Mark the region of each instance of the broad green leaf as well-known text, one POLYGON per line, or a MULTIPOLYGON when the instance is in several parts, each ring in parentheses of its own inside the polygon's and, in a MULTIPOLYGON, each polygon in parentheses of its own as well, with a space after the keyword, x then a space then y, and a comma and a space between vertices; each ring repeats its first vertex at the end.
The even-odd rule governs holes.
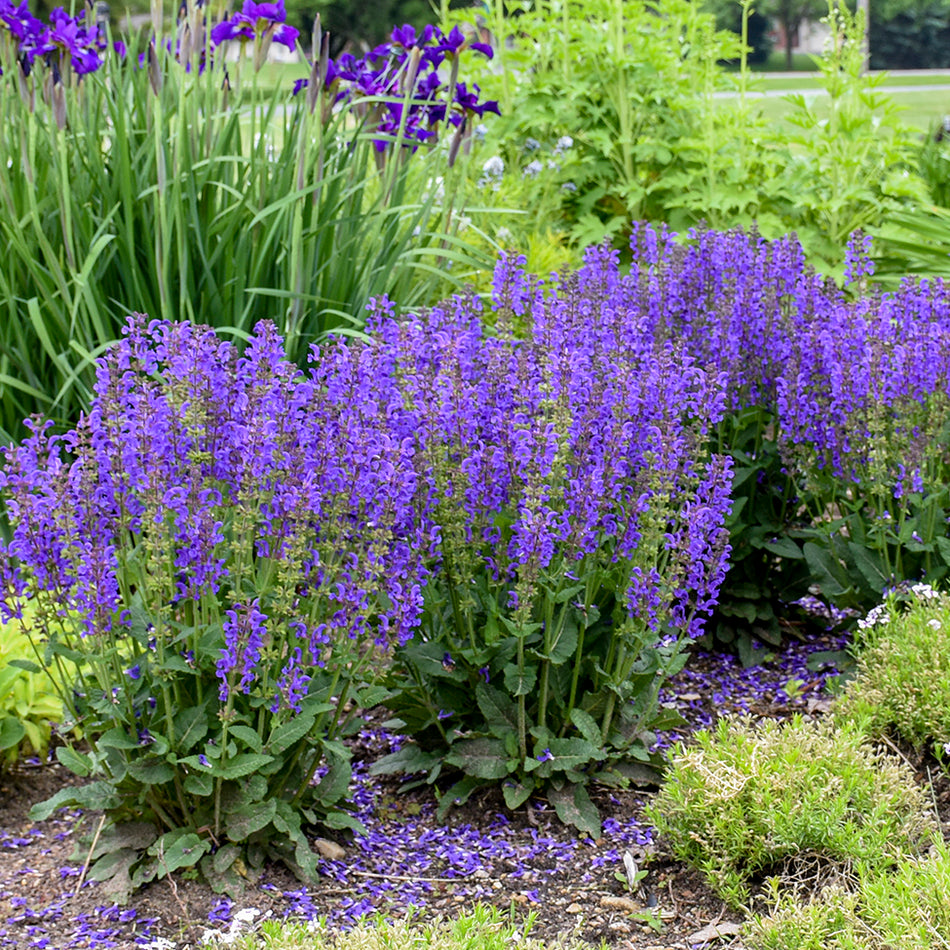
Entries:
POLYGON ((509 663, 503 669, 505 687, 511 696, 529 695, 537 683, 537 669, 533 666, 526 665, 521 672, 515 663, 509 663))
POLYGON ((306 736, 314 726, 314 717, 301 715, 281 725, 271 733, 266 745, 267 750, 276 755, 285 751, 306 736))
POLYGON ((561 821, 596 839, 601 836, 601 824, 599 812, 592 802, 584 786, 579 784, 568 783, 560 790, 552 788, 548 790, 548 797, 561 821))
POLYGON ((263 753, 263 742, 257 730, 243 724, 237 724, 229 727, 228 734, 240 740, 255 753, 263 753))
POLYGON ((529 799, 534 790, 534 783, 530 778, 523 784, 513 784, 505 783, 502 788, 505 801, 508 808, 512 810, 516 809, 529 799))
POLYGON ((571 721, 585 739, 593 745, 599 746, 602 742, 601 731, 593 717, 588 712, 576 707, 571 710, 570 717, 571 721))
POLYGON ((158 785, 172 781, 175 775, 175 769, 169 764, 162 760, 147 759, 133 762, 128 765, 128 774, 137 781, 147 785, 158 785))
POLYGON ((206 797, 211 795, 214 790, 214 781, 211 772, 192 772, 187 775, 184 780, 183 787, 187 793, 200 797, 206 797))
POLYGON ((229 839, 234 842, 242 842, 246 840, 252 835, 266 827, 272 820, 276 812, 277 802, 274 798, 269 800, 254 802, 233 810, 227 814, 225 831, 229 839))
POLYGON ((223 779, 230 780, 241 778, 274 761, 274 756, 252 753, 243 753, 229 759, 223 767, 216 767, 214 775, 223 779))
POLYGON ((18 745, 23 739, 26 733, 25 727, 17 718, 6 716, 0 719, 0 749, 4 750, 12 748, 18 745))
POLYGON ((108 810, 118 807, 121 800, 110 784, 104 781, 98 781, 86 785, 63 789, 50 798, 33 806, 30 810, 30 818, 34 821, 42 821, 47 819, 58 809, 65 806, 74 806, 89 810, 108 810))
POLYGON ((507 756, 504 744, 501 740, 493 738, 474 738, 460 740, 455 743, 446 757, 446 761, 459 768, 474 778, 486 780, 495 780, 504 778, 509 774, 506 765, 507 756))
POLYGON ((68 746, 61 746, 56 748, 56 756, 58 761, 65 767, 78 776, 82 777, 86 777, 91 774, 93 767, 92 759, 88 756, 80 753, 68 746))
POLYGON ((499 690, 487 684, 481 682, 476 685, 476 701, 480 711, 491 731, 500 738, 518 729, 518 719, 517 706, 509 697, 499 690))
POLYGON ((176 740, 176 750, 179 754, 188 751, 204 738, 208 731, 208 717, 206 708, 202 706, 192 706, 182 710, 173 718, 176 740))
POLYGON ((178 829, 163 835, 149 847, 148 853, 156 859, 159 865, 161 875, 164 876, 185 867, 191 867, 198 863, 201 857, 210 850, 210 842, 191 832, 183 833, 178 829))

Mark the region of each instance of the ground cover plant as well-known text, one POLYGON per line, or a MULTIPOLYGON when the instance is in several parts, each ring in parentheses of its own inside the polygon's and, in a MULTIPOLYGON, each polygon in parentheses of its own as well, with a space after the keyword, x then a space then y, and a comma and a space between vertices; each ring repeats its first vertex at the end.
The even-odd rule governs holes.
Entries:
POLYGON ((921 750, 926 749, 940 761, 950 761, 950 671, 947 667, 947 638, 950 631, 947 596, 924 584, 917 584, 908 595, 895 592, 863 622, 854 647, 857 657, 855 675, 836 707, 836 715, 843 719, 856 721, 872 738, 892 737, 921 750))
POLYGON ((923 790, 914 784, 913 775, 900 757, 871 750, 856 727, 806 723, 798 717, 787 723, 721 720, 714 732, 700 731, 689 743, 672 750, 670 776, 647 811, 678 857, 700 869, 726 901, 737 907, 751 904, 753 881, 774 877, 777 891, 807 876, 849 879, 892 869, 905 859, 924 854, 939 834, 923 790))
POLYGON ((473 123, 497 108, 466 81, 461 60, 492 51, 456 32, 402 30, 362 59, 329 60, 326 34, 316 29, 310 76, 262 96, 258 90, 259 71, 273 43, 296 49, 298 32, 286 23, 283 4, 247 3, 229 19, 212 20, 200 4, 182 5, 172 30, 159 31, 125 46, 79 12, 74 18, 61 11, 49 25, 6 0, 0 7, 0 107, 8 118, 0 135, 0 232, 9 251, 0 280, 0 434, 21 433, 20 420, 36 409, 72 422, 91 396, 94 358, 115 338, 133 308, 167 320, 211 321, 242 341, 265 315, 279 319, 288 353, 303 362, 310 342, 332 327, 360 328, 364 304, 374 294, 389 292, 405 306, 434 301, 474 262, 474 253, 458 239, 457 162, 473 123), (227 62, 228 47, 241 49, 241 59, 227 62))

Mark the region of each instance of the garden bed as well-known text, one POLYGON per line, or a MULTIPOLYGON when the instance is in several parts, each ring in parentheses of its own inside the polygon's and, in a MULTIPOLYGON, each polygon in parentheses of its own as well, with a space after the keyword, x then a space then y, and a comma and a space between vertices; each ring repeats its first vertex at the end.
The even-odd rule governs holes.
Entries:
MULTIPOLYGON (((415 909, 426 919, 439 914, 450 917, 480 901, 536 916, 531 934, 547 939, 567 936, 623 948, 687 947, 711 926, 740 923, 696 873, 659 852, 641 812, 649 790, 599 790, 595 796, 605 818, 601 839, 580 839, 558 822, 543 800, 532 799, 530 807, 507 813, 497 790, 475 797, 439 824, 428 788, 401 795, 397 778, 368 776, 368 765, 397 744, 372 715, 353 746, 357 764, 351 796, 369 834, 322 845, 330 859, 321 861, 322 880, 304 888, 285 869, 271 866, 238 904, 214 894, 205 884, 176 875, 144 887, 125 908, 114 905, 102 885, 86 881, 77 891, 83 861, 72 856, 82 835, 95 830, 98 817, 67 810, 46 822, 30 823, 27 809, 71 781, 60 765, 29 764, 3 781, 0 819, 0 946, 63 948, 162 946, 195 947, 212 932, 229 933, 239 910, 254 909, 258 921, 267 916, 308 920, 326 916, 335 928, 376 912, 399 918, 415 909), (635 894, 622 881, 625 851, 649 872, 635 894)), ((807 643, 796 642, 763 665, 745 670, 732 657, 698 652, 664 692, 695 728, 708 725, 719 712, 785 719, 795 712, 820 717, 829 707, 827 679, 834 671, 812 672, 804 665, 808 655, 840 644, 827 637, 807 643)), ((934 779, 935 798, 944 827, 950 818, 950 781, 917 760, 918 780, 934 779)), ((731 939, 736 927, 726 926, 720 944, 731 939)))

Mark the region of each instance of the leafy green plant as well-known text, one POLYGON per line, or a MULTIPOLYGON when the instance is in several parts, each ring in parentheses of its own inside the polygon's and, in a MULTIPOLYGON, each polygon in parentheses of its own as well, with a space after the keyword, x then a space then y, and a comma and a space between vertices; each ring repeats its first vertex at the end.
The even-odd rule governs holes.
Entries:
POLYGON ((840 729, 796 718, 787 723, 720 720, 713 731, 700 731, 690 743, 681 743, 672 751, 669 777, 647 811, 677 857, 699 870, 732 907, 748 905, 755 882, 773 875, 786 884, 811 862, 847 878, 857 864, 873 869, 887 869, 927 848, 937 828, 927 809, 927 798, 903 760, 871 750, 858 730, 848 725, 840 729))
POLYGON ((817 268, 838 276, 842 273, 843 250, 852 231, 878 225, 903 205, 923 197, 926 191, 920 177, 914 173, 917 146, 912 130, 901 122, 893 99, 878 89, 886 80, 885 74, 873 75, 864 70, 864 11, 851 13, 845 5, 829 0, 828 15, 823 20, 830 31, 823 56, 816 60, 828 106, 801 94, 787 96, 794 109, 785 119, 800 130, 790 135, 779 131, 775 136, 782 153, 783 174, 768 181, 769 203, 776 207, 784 230, 795 230, 817 268))
MULTIPOLYGON (((22 619, 11 618, 4 620, 0 609, 0 754, 0 767, 7 768, 14 766, 28 748, 33 754, 44 757, 48 751, 52 725, 63 721, 63 706, 58 688, 51 675, 37 664, 34 649, 24 627, 31 622, 32 609, 28 604, 22 619)), ((53 673, 62 681, 69 679, 68 666, 63 665, 53 673)))
POLYGON ((493 0, 487 6, 486 21, 496 39, 496 68, 482 70, 480 84, 502 103, 503 117, 495 132, 502 157, 513 164, 528 137, 545 143, 569 135, 575 143, 568 160, 553 173, 574 240, 582 246, 627 233, 632 218, 664 219, 665 201, 673 189, 666 180, 683 166, 675 143, 696 133, 710 104, 704 92, 728 81, 714 63, 740 53, 738 39, 727 31, 716 31, 713 16, 687 0, 662 0, 652 3, 611 0, 541 0, 510 3, 493 0), (500 38, 511 37, 510 47, 500 38))
POLYGON ((864 621, 855 645, 857 660, 857 674, 835 706, 836 718, 855 721, 869 736, 879 737, 894 733, 918 749, 928 747, 941 759, 950 760, 950 648, 950 598, 927 585, 919 584, 911 587, 908 598, 902 600, 896 591, 864 621))
POLYGON ((806 903, 791 895, 779 899, 768 915, 754 918, 744 930, 743 941, 753 950, 879 950, 886 947, 902 950, 932 950, 943 945, 950 926, 950 853, 945 843, 938 840, 925 858, 904 860, 888 873, 867 875, 852 892, 839 887, 827 887, 806 903))
POLYGON ((754 644, 756 640, 775 646, 780 645, 784 634, 779 621, 793 612, 791 605, 807 594, 812 577, 800 546, 793 537, 800 502, 796 480, 787 468, 774 438, 776 419, 761 406, 752 406, 727 416, 719 425, 717 450, 728 451, 734 461, 732 494, 733 504, 727 521, 730 531, 730 565, 706 639, 736 650, 744 663, 755 662, 754 644))
POLYGON ((421 630, 397 650, 387 683, 396 727, 413 737, 399 752, 375 764, 375 771, 424 772, 429 784, 454 770, 463 776, 442 795, 442 812, 483 785, 500 784, 509 808, 521 807, 534 792, 545 792, 561 819, 596 837, 601 823, 586 786, 597 781, 621 784, 629 777, 656 778, 655 731, 675 719, 658 703, 660 683, 683 666, 691 639, 700 633, 725 568, 729 464, 708 450, 707 438, 722 406, 714 379, 691 364, 679 365, 675 349, 636 345, 625 333, 615 254, 606 247, 589 251, 584 269, 545 292, 523 273, 524 260, 501 259, 493 284, 494 324, 502 332, 516 316, 533 328, 529 341, 482 335, 479 303, 460 300, 402 328, 390 340, 423 443, 418 454, 422 482, 433 487, 427 509, 439 532, 439 568, 427 582, 421 630))

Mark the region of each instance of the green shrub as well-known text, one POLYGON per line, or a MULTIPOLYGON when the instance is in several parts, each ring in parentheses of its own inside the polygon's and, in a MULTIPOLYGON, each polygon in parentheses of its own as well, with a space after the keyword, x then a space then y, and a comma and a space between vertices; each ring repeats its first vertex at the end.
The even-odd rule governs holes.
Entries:
POLYGON ((804 904, 792 896, 780 900, 769 916, 755 918, 743 935, 750 950, 929 950, 946 945, 945 935, 950 933, 950 852, 945 844, 939 842, 926 859, 902 861, 894 871, 875 875, 862 881, 855 892, 849 893, 839 888, 827 888, 816 898, 804 904))
POLYGON ((939 758, 946 756, 945 747, 950 741, 950 595, 937 593, 924 584, 911 589, 915 593, 904 611, 894 595, 881 607, 869 614, 861 632, 857 658, 857 674, 835 708, 839 720, 854 720, 867 735, 878 737, 894 732, 919 750, 930 744, 939 758))
POLYGON ((926 797, 903 762, 863 746, 860 732, 848 726, 837 731, 826 724, 806 722, 798 716, 787 724, 721 720, 713 732, 701 731, 690 744, 681 744, 673 751, 670 778, 648 810, 659 831, 666 836, 676 857, 697 868, 732 907, 747 903, 757 878, 778 875, 778 886, 792 880, 807 867, 819 868, 816 878, 849 879, 860 865, 884 869, 929 843, 935 826, 926 811, 926 797))
POLYGON ((750 950, 876 950, 879 946, 858 916, 856 896, 839 888, 825 888, 816 899, 804 903, 791 895, 780 902, 768 917, 755 917, 742 935, 750 950))
POLYGON ((36 755, 45 756, 51 736, 51 724, 61 722, 63 718, 63 706, 52 677, 35 662, 36 656, 24 629, 31 615, 26 611, 24 620, 10 619, 4 622, 0 613, 0 770, 15 765, 22 754, 30 750, 36 755))

